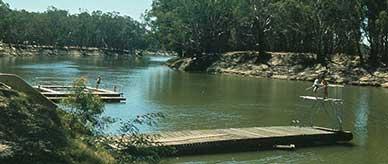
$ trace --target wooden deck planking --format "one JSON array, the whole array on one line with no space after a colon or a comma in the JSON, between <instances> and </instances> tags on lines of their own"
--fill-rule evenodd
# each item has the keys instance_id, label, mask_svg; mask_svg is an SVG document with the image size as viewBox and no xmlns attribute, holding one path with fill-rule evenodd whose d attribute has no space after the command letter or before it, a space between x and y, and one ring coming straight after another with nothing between
<instances>
[{"instance_id":1,"label":"wooden deck planking","mask_svg":"<svg viewBox=\"0 0 388 164\"><path fill-rule=\"evenodd\" d=\"M258 131L256 132L260 132L264 135L268 135L266 136L273 137L284 136L287 134L282 131L269 129L270 128L254 128Z\"/></svg>"},{"instance_id":2,"label":"wooden deck planking","mask_svg":"<svg viewBox=\"0 0 388 164\"><path fill-rule=\"evenodd\" d=\"M208 134L206 135L202 135L192 136L176 137L172 139L170 138L171 139L166 138L157 140L157 141L163 143L164 145L168 145L185 144L191 144L195 143L208 142L213 140L214 141L218 140L222 137L228 134Z\"/></svg>"},{"instance_id":3,"label":"wooden deck planking","mask_svg":"<svg viewBox=\"0 0 388 164\"><path fill-rule=\"evenodd\" d=\"M258 148L259 145L264 146L271 147L271 145L275 146L278 144L291 144L302 145L320 143L327 143L346 142L352 140L352 134L349 132L341 132L323 128L315 127L304 127L282 126L278 126L276 127L263 127L241 128L220 129L206 130L195 130L189 131L189 130L174 132L167 132L159 133L160 137L156 141L160 143L164 146L175 147L181 154L196 154L204 152L209 152L213 149L218 149L222 151L226 149L247 149Z\"/></svg>"},{"instance_id":4,"label":"wooden deck planking","mask_svg":"<svg viewBox=\"0 0 388 164\"><path fill-rule=\"evenodd\" d=\"M238 136L244 135L242 136L247 137L265 137L265 135L257 133L256 132L245 129L246 130L242 129L231 128L228 133Z\"/></svg>"},{"instance_id":5,"label":"wooden deck planking","mask_svg":"<svg viewBox=\"0 0 388 164\"><path fill-rule=\"evenodd\" d=\"M328 101L333 102L343 102L343 101L342 99L328 98L319 97L307 96L300 96L300 98L307 100L319 101L323 101L328 102Z\"/></svg>"},{"instance_id":6,"label":"wooden deck planking","mask_svg":"<svg viewBox=\"0 0 388 164\"><path fill-rule=\"evenodd\" d=\"M39 90L40 90L41 94L45 96L50 100L57 102L68 97L73 95L70 91L62 89L69 89L73 88L73 86L69 86L49 85L42 85L34 87ZM126 98L122 97L121 93L116 92L105 89L98 89L90 87L86 87L86 90L91 92L91 94L98 96L104 101L107 102L121 102L126 100Z\"/></svg>"},{"instance_id":7,"label":"wooden deck planking","mask_svg":"<svg viewBox=\"0 0 388 164\"><path fill-rule=\"evenodd\" d=\"M269 127L266 129L263 130L267 130L269 132L275 133L286 136L287 135L296 135L307 134L311 134L311 131L308 131L311 129L301 128L289 127L287 131L287 128L281 127Z\"/></svg>"},{"instance_id":8,"label":"wooden deck planking","mask_svg":"<svg viewBox=\"0 0 388 164\"><path fill-rule=\"evenodd\" d=\"M319 131L312 128L294 127L270 127L266 128L254 128L258 131L261 131L268 134L270 136L282 136L299 135L306 135L325 134L330 134L333 132L323 131Z\"/></svg>"},{"instance_id":9,"label":"wooden deck planking","mask_svg":"<svg viewBox=\"0 0 388 164\"><path fill-rule=\"evenodd\" d=\"M204 130L200 130L202 131L185 131L173 132L163 133L159 134L162 136L156 141L164 143L164 142L173 143L171 142L179 143L183 143L181 144L188 143L193 143L200 142L205 138L211 140L213 140L208 138L213 138L220 139L218 138L222 135L226 135L227 134L223 134L216 131Z\"/></svg>"},{"instance_id":10,"label":"wooden deck planking","mask_svg":"<svg viewBox=\"0 0 388 164\"><path fill-rule=\"evenodd\" d=\"M38 88L44 91L41 93L47 93L45 94L52 93L57 93L57 94L61 93L54 90L46 88Z\"/></svg>"}]
</instances>

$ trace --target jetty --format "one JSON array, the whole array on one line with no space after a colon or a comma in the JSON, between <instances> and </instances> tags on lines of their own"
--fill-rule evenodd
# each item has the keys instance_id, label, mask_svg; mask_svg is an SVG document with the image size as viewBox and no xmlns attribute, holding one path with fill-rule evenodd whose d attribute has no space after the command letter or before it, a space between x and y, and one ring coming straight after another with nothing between
<instances>
[{"instance_id":1,"label":"jetty","mask_svg":"<svg viewBox=\"0 0 388 164\"><path fill-rule=\"evenodd\" d=\"M327 145L342 144L349 142L353 139L353 134L348 131L340 131L326 128L318 127L281 126L275 126L271 127L261 127L239 128L220 129L198 130L189 130L170 132L163 132L155 133L156 137L155 142L157 143L157 147L173 148L174 152L166 154L167 156L188 155L193 155L217 153L239 152L248 151L256 151L276 149L288 149L292 150L302 147L307 147Z\"/></svg>"},{"instance_id":2,"label":"jetty","mask_svg":"<svg viewBox=\"0 0 388 164\"><path fill-rule=\"evenodd\" d=\"M39 91L39 92L50 100L56 102L58 102L68 97L73 95L72 89L75 88L72 86L52 85L39 85L33 87ZM86 87L84 92L88 92L101 98L102 101L107 102L117 103L126 101L126 98L122 96L122 94L118 92L105 89Z\"/></svg>"},{"instance_id":3,"label":"jetty","mask_svg":"<svg viewBox=\"0 0 388 164\"><path fill-rule=\"evenodd\" d=\"M286 147L295 148L309 146L328 145L347 142L351 141L353 137L352 133L347 131L338 131L330 129L318 127L307 127L285 126L275 126L273 127L262 127L240 128L219 129L209 130L178 131L176 132L164 132L159 134L160 138L156 141L162 144L160 145L176 148L177 154L184 155L197 154L239 151L252 151L274 149L281 147Z\"/></svg>"}]
</instances>

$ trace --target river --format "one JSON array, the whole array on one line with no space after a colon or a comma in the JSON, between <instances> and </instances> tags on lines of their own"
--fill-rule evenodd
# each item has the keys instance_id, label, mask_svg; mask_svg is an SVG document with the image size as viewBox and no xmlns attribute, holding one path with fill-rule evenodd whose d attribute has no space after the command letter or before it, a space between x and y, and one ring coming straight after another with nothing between
<instances>
[{"instance_id":1,"label":"river","mask_svg":"<svg viewBox=\"0 0 388 164\"><path fill-rule=\"evenodd\" d=\"M103 86L107 88L117 86L127 99L126 103L106 105L105 115L118 119L127 120L143 114L154 112L163 112L167 117L160 121L158 125L153 127L142 127L142 131L164 131L245 127L264 126L290 125L292 120L299 120L303 123L309 123L312 117L316 126L334 127L336 122L323 111L319 111L315 116L310 117L311 112L316 111L312 106L311 102L299 99L299 96L312 94L304 89L312 85L308 82L272 80L222 75L212 75L200 73L188 73L173 71L162 64L168 57L145 57L141 59L105 57L25 57L21 58L0 58L0 72L18 74L32 84L37 84L49 79L69 84L73 79L81 76L89 79L89 83L93 85L97 76L101 74ZM329 92L334 96L344 99L344 128L353 132L355 136L352 146L332 146L297 149L293 151L271 151L192 156L166 159L163 163L187 163L191 164L214 163L343 163L388 163L388 96L388 89L365 87L346 86L345 88L333 89ZM118 128L117 123L107 130L114 134Z\"/></svg>"}]
</instances>

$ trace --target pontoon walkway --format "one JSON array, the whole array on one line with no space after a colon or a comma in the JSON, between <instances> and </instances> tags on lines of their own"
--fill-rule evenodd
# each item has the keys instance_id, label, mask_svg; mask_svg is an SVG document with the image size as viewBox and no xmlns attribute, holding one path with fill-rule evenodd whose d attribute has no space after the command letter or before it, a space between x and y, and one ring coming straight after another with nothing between
<instances>
[{"instance_id":1,"label":"pontoon walkway","mask_svg":"<svg viewBox=\"0 0 388 164\"><path fill-rule=\"evenodd\" d=\"M313 146L349 142L353 137L352 132L338 131L317 127L309 127L280 126L276 127L263 127L241 128L220 129L208 130L179 131L177 132L160 132L160 138L156 140L164 146L170 146L176 148L178 154L182 155L195 154L200 154L220 152L245 151L254 151L275 148L284 145L291 145L296 147L307 146Z\"/></svg>"}]
</instances>

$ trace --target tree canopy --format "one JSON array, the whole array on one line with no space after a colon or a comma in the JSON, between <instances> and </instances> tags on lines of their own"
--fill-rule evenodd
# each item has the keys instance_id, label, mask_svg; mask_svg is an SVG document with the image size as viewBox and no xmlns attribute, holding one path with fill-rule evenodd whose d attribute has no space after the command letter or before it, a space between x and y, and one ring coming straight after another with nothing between
<instances>
[{"instance_id":1,"label":"tree canopy","mask_svg":"<svg viewBox=\"0 0 388 164\"><path fill-rule=\"evenodd\" d=\"M37 45L60 46L93 47L115 49L126 50L145 49L147 45L146 40L146 29L144 25L127 16L120 16L119 13L113 12L104 13L100 11L86 12L82 12L78 14L71 14L67 11L58 9L54 7L49 7L44 13L30 12L23 10L11 10L8 5L0 0L0 39L7 43L18 44L32 44Z\"/></svg>"},{"instance_id":2,"label":"tree canopy","mask_svg":"<svg viewBox=\"0 0 388 164\"><path fill-rule=\"evenodd\" d=\"M157 37L163 47L187 56L196 54L244 50L273 51L316 53L319 61L326 61L332 54L341 53L349 55L359 55L363 60L366 56L371 65L382 59L388 64L387 44L388 18L388 6L386 1L371 0L317 0L313 1L305 0L187 0L153 0L152 9L147 13L149 25L151 24L152 33ZM361 54L366 47L370 47L369 54ZM368 40L371 46L366 45L364 40Z\"/></svg>"},{"instance_id":3,"label":"tree canopy","mask_svg":"<svg viewBox=\"0 0 388 164\"><path fill-rule=\"evenodd\" d=\"M8 43L21 44L25 43L41 45L91 47L133 50L150 48L174 51L183 56L187 56L232 51L258 51L262 52L273 51L316 53L318 61L323 62L330 59L331 55L339 53L358 56L364 61L372 66L376 66L382 63L388 64L388 2L380 0L317 0L313 1L305 0L169 0L153 0L152 8L145 14L146 24L140 23L127 16L122 16L114 12L104 13L100 11L88 12L82 12L78 14L70 14L66 11L51 7L43 13L30 12L23 10L11 10L8 5L0 0L0 39Z\"/></svg>"}]
</instances>

